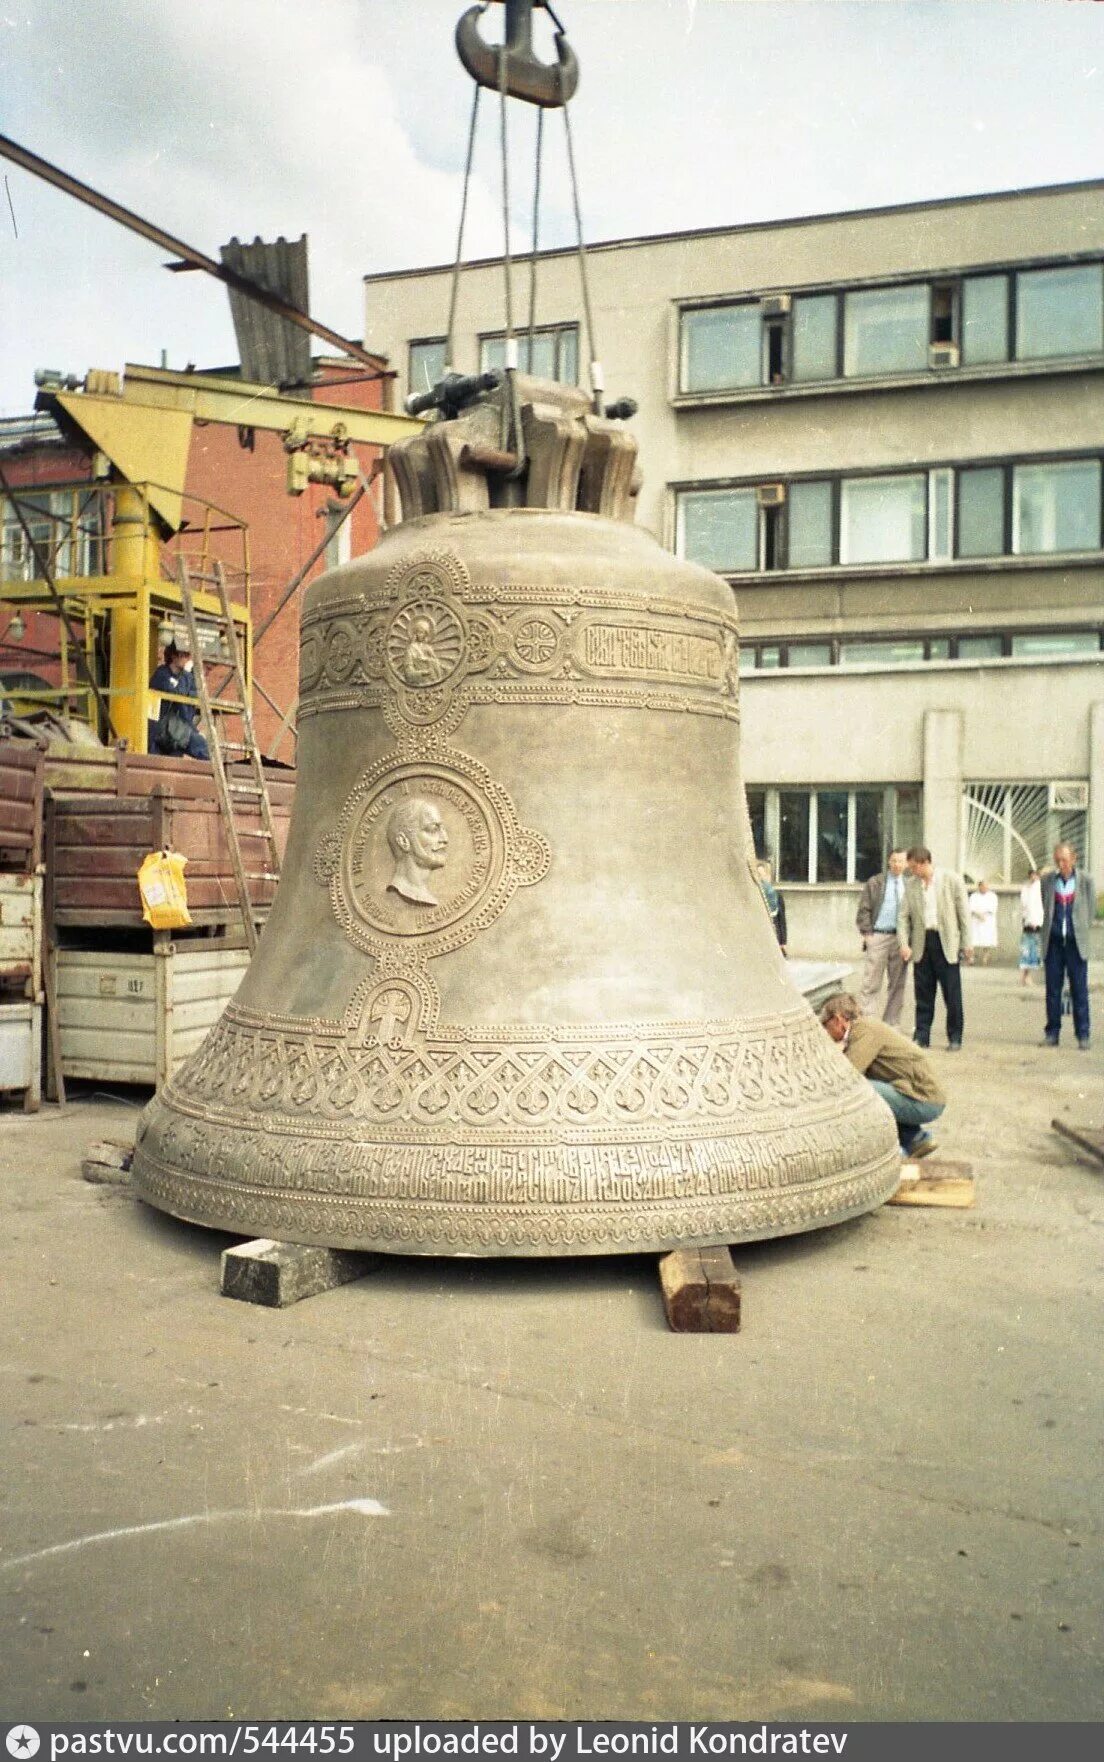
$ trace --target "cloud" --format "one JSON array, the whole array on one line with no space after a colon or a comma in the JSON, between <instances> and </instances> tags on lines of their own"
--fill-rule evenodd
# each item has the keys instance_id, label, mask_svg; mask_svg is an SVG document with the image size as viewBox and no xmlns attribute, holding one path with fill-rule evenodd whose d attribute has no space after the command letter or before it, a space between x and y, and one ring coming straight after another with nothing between
<instances>
[{"instance_id":1,"label":"cloud","mask_svg":"<svg viewBox=\"0 0 1104 1762\"><path fill-rule=\"evenodd\" d=\"M871 6L847 0L558 0L583 67L573 120L587 235L594 240L1097 176L1098 81L1087 77L1104 52L1104 7L1058 6L1039 0L909 0ZM72 5L71 0L14 0L0 27L5 55L5 132L212 255L229 236L311 236L312 305L321 319L352 336L363 330L362 275L370 271L452 260L472 89L454 57L451 34L464 0L116 0L110 7ZM211 365L236 358L224 292L201 275L167 276L157 250L8 166L19 239L0 200L0 410L28 409L34 365L118 367L127 358ZM466 241L468 255L494 254L502 247L497 97L485 93ZM548 116L543 243L567 243L574 231L559 117ZM527 238L534 115L519 105L510 114L514 244ZM540 15L538 47L550 57L548 26Z\"/></svg>"}]
</instances>

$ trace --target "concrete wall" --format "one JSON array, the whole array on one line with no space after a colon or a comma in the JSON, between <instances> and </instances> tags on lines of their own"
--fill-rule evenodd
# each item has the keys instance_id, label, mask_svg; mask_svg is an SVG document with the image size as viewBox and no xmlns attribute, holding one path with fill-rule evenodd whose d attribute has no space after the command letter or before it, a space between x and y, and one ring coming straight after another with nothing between
<instances>
[{"instance_id":1,"label":"concrete wall","mask_svg":"<svg viewBox=\"0 0 1104 1762\"><path fill-rule=\"evenodd\" d=\"M888 671L866 668L800 669L758 672L741 678L742 757L747 784L836 782L845 783L920 781L924 778L924 717L930 712L956 712L963 717L962 774L969 779L1000 781L1088 778L1104 761L1104 721L1092 709L1104 699L1104 662L1092 655L1052 661L932 662ZM1019 729L1025 738L1009 739Z\"/></svg>"}]
</instances>

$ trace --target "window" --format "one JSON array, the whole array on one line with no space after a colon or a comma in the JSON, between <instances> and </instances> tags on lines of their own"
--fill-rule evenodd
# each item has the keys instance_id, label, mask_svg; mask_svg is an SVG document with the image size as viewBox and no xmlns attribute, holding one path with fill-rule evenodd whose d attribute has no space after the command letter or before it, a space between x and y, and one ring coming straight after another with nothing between
<instances>
[{"instance_id":1,"label":"window","mask_svg":"<svg viewBox=\"0 0 1104 1762\"><path fill-rule=\"evenodd\" d=\"M957 341L958 299L958 286L955 281L933 283L931 290L930 329L930 342L934 344L947 344Z\"/></svg>"},{"instance_id":2,"label":"window","mask_svg":"<svg viewBox=\"0 0 1104 1762\"><path fill-rule=\"evenodd\" d=\"M687 392L719 390L759 385L761 381L761 320L759 303L684 310L682 323L680 388Z\"/></svg>"},{"instance_id":3,"label":"window","mask_svg":"<svg viewBox=\"0 0 1104 1762\"><path fill-rule=\"evenodd\" d=\"M798 297L793 301L792 322L792 378L797 382L835 379L838 373L837 352L838 303L836 294Z\"/></svg>"},{"instance_id":4,"label":"window","mask_svg":"<svg viewBox=\"0 0 1104 1762\"><path fill-rule=\"evenodd\" d=\"M409 346L409 391L415 395L429 390L443 377L446 364L445 359L446 341L443 337L412 342Z\"/></svg>"},{"instance_id":5,"label":"window","mask_svg":"<svg viewBox=\"0 0 1104 1762\"><path fill-rule=\"evenodd\" d=\"M679 393L692 395L824 383L836 380L942 373L959 368L997 367L1012 357L1025 361L1104 352L1104 264L1097 262L1017 270L1013 268L950 275L895 285L793 293L766 293L706 306L687 306L680 313Z\"/></svg>"},{"instance_id":6,"label":"window","mask_svg":"<svg viewBox=\"0 0 1104 1762\"><path fill-rule=\"evenodd\" d=\"M766 788L747 792L758 853L771 857L777 852L777 879L784 884L849 884L866 879L881 867L885 851L895 836L897 791L890 786L855 790L832 788Z\"/></svg>"},{"instance_id":7,"label":"window","mask_svg":"<svg viewBox=\"0 0 1104 1762\"><path fill-rule=\"evenodd\" d=\"M778 792L779 836L779 851L778 874L781 881L807 882L810 878L809 870L810 866L809 844L811 823L810 796L807 791L787 791Z\"/></svg>"},{"instance_id":8,"label":"window","mask_svg":"<svg viewBox=\"0 0 1104 1762\"><path fill-rule=\"evenodd\" d=\"M519 370L535 377L570 384L578 384L578 327L573 324L535 329L532 338L532 349L528 331L516 333ZM481 339L480 363L482 371L505 366L505 334L495 334Z\"/></svg>"},{"instance_id":9,"label":"window","mask_svg":"<svg viewBox=\"0 0 1104 1762\"><path fill-rule=\"evenodd\" d=\"M759 509L755 488L741 490L686 493L679 498L679 529L677 551L685 558L721 572L757 569L759 560Z\"/></svg>"},{"instance_id":10,"label":"window","mask_svg":"<svg viewBox=\"0 0 1104 1762\"><path fill-rule=\"evenodd\" d=\"M1011 652L1014 657L1040 657L1099 652L1101 645L1099 633L1095 631L1063 631L1031 633L1011 636Z\"/></svg>"},{"instance_id":11,"label":"window","mask_svg":"<svg viewBox=\"0 0 1104 1762\"><path fill-rule=\"evenodd\" d=\"M962 362L966 366L985 365L1005 361L1008 356L1008 275L967 277L962 284Z\"/></svg>"},{"instance_id":12,"label":"window","mask_svg":"<svg viewBox=\"0 0 1104 1762\"><path fill-rule=\"evenodd\" d=\"M840 643L840 664L845 666L852 665L877 665L887 667L898 666L925 661L924 640L871 639L867 640L846 640Z\"/></svg>"},{"instance_id":13,"label":"window","mask_svg":"<svg viewBox=\"0 0 1104 1762\"><path fill-rule=\"evenodd\" d=\"M922 560L926 554L926 474L846 479L841 482L840 563L863 563Z\"/></svg>"},{"instance_id":14,"label":"window","mask_svg":"<svg viewBox=\"0 0 1104 1762\"><path fill-rule=\"evenodd\" d=\"M1012 549L1016 555L1087 551L1101 548L1101 465L1099 459L1035 465L1018 465L1013 468Z\"/></svg>"},{"instance_id":15,"label":"window","mask_svg":"<svg viewBox=\"0 0 1104 1762\"><path fill-rule=\"evenodd\" d=\"M1000 658L1003 654L1003 638L999 635L959 637L957 644L957 657L961 660L976 660Z\"/></svg>"},{"instance_id":16,"label":"window","mask_svg":"<svg viewBox=\"0 0 1104 1762\"><path fill-rule=\"evenodd\" d=\"M825 883L846 881L848 861L848 794L845 790L817 791L816 800L816 835L814 857L815 868L814 879Z\"/></svg>"},{"instance_id":17,"label":"window","mask_svg":"<svg viewBox=\"0 0 1104 1762\"><path fill-rule=\"evenodd\" d=\"M844 294L844 350L843 371L847 378L893 373L921 372L927 369L930 334L930 298L928 286L922 284L904 287L866 290Z\"/></svg>"},{"instance_id":18,"label":"window","mask_svg":"<svg viewBox=\"0 0 1104 1762\"><path fill-rule=\"evenodd\" d=\"M1005 490L1004 485L1005 473L1002 467L984 467L961 470L958 474L957 555L961 557L1001 556L1005 549Z\"/></svg>"},{"instance_id":19,"label":"window","mask_svg":"<svg viewBox=\"0 0 1104 1762\"><path fill-rule=\"evenodd\" d=\"M1104 349L1104 266L1099 263L1023 272L1016 276L1016 354L1018 359L1097 353Z\"/></svg>"},{"instance_id":20,"label":"window","mask_svg":"<svg viewBox=\"0 0 1104 1762\"><path fill-rule=\"evenodd\" d=\"M928 518L928 559L935 561L949 560L953 555L952 540L953 471L948 468L940 468L929 473Z\"/></svg>"},{"instance_id":21,"label":"window","mask_svg":"<svg viewBox=\"0 0 1104 1762\"><path fill-rule=\"evenodd\" d=\"M854 795L853 859L851 865L851 880L865 881L882 869L884 860L883 848L886 842L885 796L883 792L857 791Z\"/></svg>"},{"instance_id":22,"label":"window","mask_svg":"<svg viewBox=\"0 0 1104 1762\"><path fill-rule=\"evenodd\" d=\"M948 637L847 637L834 644L830 641L741 645L739 670L744 673L785 668L826 667L836 664L845 667L870 666L883 670L929 662L938 663L954 659L966 662L997 660L1010 656L1043 660L1097 653L1104 649L1104 629L1035 631L1012 635L996 632Z\"/></svg>"},{"instance_id":23,"label":"window","mask_svg":"<svg viewBox=\"0 0 1104 1762\"><path fill-rule=\"evenodd\" d=\"M766 806L766 791L752 789L745 792L754 850L757 857L766 858L767 853L766 822L765 814Z\"/></svg>"},{"instance_id":24,"label":"window","mask_svg":"<svg viewBox=\"0 0 1104 1762\"><path fill-rule=\"evenodd\" d=\"M16 489L11 501L0 501L0 581L28 581L42 578L46 567L58 578L100 574L103 570L102 501L87 486L35 491ZM17 504L30 532L30 539L12 503Z\"/></svg>"},{"instance_id":25,"label":"window","mask_svg":"<svg viewBox=\"0 0 1104 1762\"><path fill-rule=\"evenodd\" d=\"M1087 553L1102 550L1104 461L1099 457L991 465L938 466L926 471L676 491L676 543L679 554L726 574L914 563L940 564L969 559Z\"/></svg>"},{"instance_id":26,"label":"window","mask_svg":"<svg viewBox=\"0 0 1104 1762\"><path fill-rule=\"evenodd\" d=\"M788 519L788 567L795 568L831 565L833 558L832 484L828 481L795 483L789 487L787 507Z\"/></svg>"},{"instance_id":27,"label":"window","mask_svg":"<svg viewBox=\"0 0 1104 1762\"><path fill-rule=\"evenodd\" d=\"M820 667L832 665L832 650L831 643L789 643L787 651L787 665L792 668L797 667Z\"/></svg>"}]
</instances>

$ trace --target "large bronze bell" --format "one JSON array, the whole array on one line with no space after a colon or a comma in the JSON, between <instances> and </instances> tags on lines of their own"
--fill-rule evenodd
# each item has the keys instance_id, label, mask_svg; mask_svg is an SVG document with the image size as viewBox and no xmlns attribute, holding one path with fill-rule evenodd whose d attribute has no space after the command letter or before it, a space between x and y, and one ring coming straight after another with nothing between
<instances>
[{"instance_id":1,"label":"large bronze bell","mask_svg":"<svg viewBox=\"0 0 1104 1762\"><path fill-rule=\"evenodd\" d=\"M502 387L391 451L405 515L371 553L325 575L308 590L302 621L299 781L282 882L255 960L218 1026L143 1114L133 1174L145 1199L182 1218L238 1233L351 1248L457 1255L558 1255L638 1251L775 1236L832 1224L879 1205L899 1182L898 1142L889 1113L825 1034L787 977L755 877L739 764L737 627L728 586L632 526L636 445L620 425L593 416L581 392L518 378L512 451L503 449Z\"/></svg>"}]
</instances>

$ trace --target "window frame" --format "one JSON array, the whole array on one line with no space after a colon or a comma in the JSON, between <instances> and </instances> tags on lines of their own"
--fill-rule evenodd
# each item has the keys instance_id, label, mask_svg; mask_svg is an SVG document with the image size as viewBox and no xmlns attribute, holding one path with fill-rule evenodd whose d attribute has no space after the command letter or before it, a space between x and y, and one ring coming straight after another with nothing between
<instances>
[{"instance_id":1,"label":"window frame","mask_svg":"<svg viewBox=\"0 0 1104 1762\"><path fill-rule=\"evenodd\" d=\"M566 320L560 322L540 324L533 327L534 339L550 336L555 337L556 383L578 385L582 371L580 327L578 320ZM575 377L571 380L564 380L559 377L563 339L569 333L573 336L575 352ZM477 337L479 370L486 371L486 345L490 343L506 343L506 329L499 328L491 331L479 332ZM519 346L529 335L528 325L514 329L514 337ZM520 372L527 373L527 369L518 367Z\"/></svg>"},{"instance_id":2,"label":"window frame","mask_svg":"<svg viewBox=\"0 0 1104 1762\"><path fill-rule=\"evenodd\" d=\"M1104 286L1104 254L1097 250L1036 258L1025 258L930 269L926 271L797 284L785 289L767 288L674 298L677 329L670 397L675 404L760 397L769 394L807 394L829 387L837 390L897 383L931 384L950 373L986 378L1066 370L1067 364L1104 357L1104 348L1080 354L1018 356L1018 277L1023 275L1067 268L1099 266ZM684 319L692 312L754 306L781 297L791 302L785 317L784 374L782 382L772 384L761 366L759 384L691 390L686 385ZM928 294L928 359L923 369L900 369L871 374L844 374L845 298L850 294L924 287ZM968 280L999 276L1006 279L1006 354L993 362L964 363L964 285ZM817 297L835 297L835 371L832 379L794 379L793 374L793 302ZM932 362L931 351L937 345L933 336L935 295L938 288L950 290L951 345L958 351L954 364ZM773 320L761 315L760 357L764 355L766 324Z\"/></svg>"},{"instance_id":3,"label":"window frame","mask_svg":"<svg viewBox=\"0 0 1104 1762\"><path fill-rule=\"evenodd\" d=\"M1097 647L1069 651L1069 655L1104 653L1104 624L1084 624L1019 627L1006 626L998 630L959 630L921 631L906 629L895 633L854 631L822 637L805 633L792 638L753 638L740 643L741 674L775 673L795 668L800 671L845 668L849 672L880 664L876 661L847 664L840 659L843 643L923 643L923 659L899 663L900 668L936 665L949 665L961 661L970 666L1008 658L1043 663L1049 659L1062 660L1068 656L1015 656L1013 647L1017 639L1035 636L1087 635L1095 638ZM999 654L991 656L967 656L960 653L960 644L976 638L994 639L999 643ZM823 663L793 662L791 648L814 644L830 649L830 659ZM765 647L779 654L778 664L765 667L759 665L759 651ZM933 647L947 644L947 655L933 653ZM880 670L897 672L898 668L888 666Z\"/></svg>"},{"instance_id":4,"label":"window frame","mask_svg":"<svg viewBox=\"0 0 1104 1762\"><path fill-rule=\"evenodd\" d=\"M414 350L438 347L442 350L442 375L448 367L447 355L448 339L445 335L410 338L407 343L407 388L410 393L420 393L430 388L435 381L430 380L430 387L425 387L415 384L414 373Z\"/></svg>"},{"instance_id":5,"label":"window frame","mask_svg":"<svg viewBox=\"0 0 1104 1762\"><path fill-rule=\"evenodd\" d=\"M771 569L763 567L763 518L766 510L760 505L757 562L754 568L715 570L725 578L767 582L782 577L861 571L885 572L951 569L960 571L1002 565L1048 567L1054 557L1091 566L1104 554L1104 448L925 462L918 469L878 466L840 472L808 471L786 477L731 478L671 483L667 486L671 509L671 542L675 555L685 558L682 501L685 496L748 492L781 482L786 490L777 554L780 559ZM1094 549L1045 552L1013 552L1013 475L1018 466L1064 465L1095 462L1101 465L1101 489L1098 522L1099 543ZM870 478L923 476L925 483L925 554L922 558L867 563L840 561L842 484ZM1002 551L985 555L964 557L959 550L962 474L979 468L1002 471ZM791 565L789 558L789 493L797 484L828 483L831 488L831 562ZM933 480L943 473L951 474L949 550L948 554L933 555Z\"/></svg>"},{"instance_id":6,"label":"window frame","mask_svg":"<svg viewBox=\"0 0 1104 1762\"><path fill-rule=\"evenodd\" d=\"M801 887L854 888L864 883L857 875L858 795L881 796L882 858L897 836L898 796L900 788L914 788L918 785L876 784L841 785L825 782L811 783L787 783L772 785L753 783L745 787L745 796L763 796L762 824L764 849L755 853L758 860L769 860L779 888ZM847 798L845 879L824 880L818 879L819 833L819 796L829 794L844 794ZM784 794L803 797L807 800L806 869L803 880L785 876L781 872L781 798Z\"/></svg>"}]
</instances>

